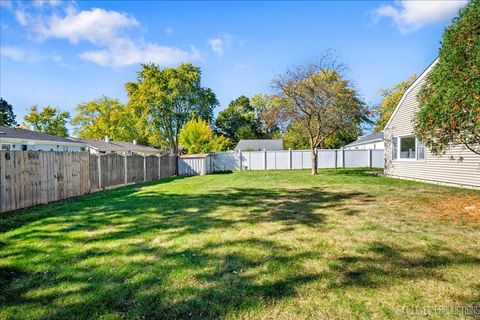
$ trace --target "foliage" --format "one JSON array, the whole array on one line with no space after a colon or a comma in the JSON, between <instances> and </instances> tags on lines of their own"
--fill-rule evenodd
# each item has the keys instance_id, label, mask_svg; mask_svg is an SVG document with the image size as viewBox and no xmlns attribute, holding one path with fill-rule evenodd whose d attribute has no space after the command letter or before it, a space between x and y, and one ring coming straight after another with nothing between
<instances>
[{"instance_id":1,"label":"foliage","mask_svg":"<svg viewBox=\"0 0 480 320\"><path fill-rule=\"evenodd\" d=\"M201 86L201 69L190 64L181 64L175 68L167 68L161 69L157 64L142 64L142 68L137 74L137 81L126 83L126 88L129 99L128 105L134 112L137 126L144 137L152 144L170 148L173 153L178 153L178 135L181 128L191 119L198 117L210 121L212 117L214 107L218 105L218 101L212 90Z\"/></svg>"},{"instance_id":2,"label":"foliage","mask_svg":"<svg viewBox=\"0 0 480 320\"><path fill-rule=\"evenodd\" d=\"M374 128L375 132L379 132L383 130L401 99L405 92L413 83L418 77L414 74L409 77L409 78L390 88L380 89L380 93L382 97L378 112L378 117L374 123L375 127Z\"/></svg>"},{"instance_id":3,"label":"foliage","mask_svg":"<svg viewBox=\"0 0 480 320\"><path fill-rule=\"evenodd\" d=\"M305 131L301 122L297 121L293 121L288 125L286 130L283 136L284 146L285 148L294 150L309 149L310 147L310 143L308 135Z\"/></svg>"},{"instance_id":4,"label":"foliage","mask_svg":"<svg viewBox=\"0 0 480 320\"><path fill-rule=\"evenodd\" d=\"M13 107L7 101L0 97L0 126L14 127L18 125L15 119L16 117L13 111Z\"/></svg>"},{"instance_id":5,"label":"foliage","mask_svg":"<svg viewBox=\"0 0 480 320\"><path fill-rule=\"evenodd\" d=\"M33 105L28 111L28 114L23 117L24 121L21 126L23 128L32 130L52 135L63 137L68 137L68 131L66 125L71 115L66 111L61 111L54 107L46 106L43 110L39 110L37 105Z\"/></svg>"},{"instance_id":6,"label":"foliage","mask_svg":"<svg viewBox=\"0 0 480 320\"><path fill-rule=\"evenodd\" d=\"M480 196L478 191L432 185L365 174L361 169L321 170L318 177L308 177L303 170L244 171L187 178L177 177L90 194L28 209L2 214L0 218L0 318L37 320L60 319L330 319L426 319L430 316L402 313L418 309L419 305L445 306L478 305L480 263L480 228L466 217L480 208ZM433 319L457 318L442 314L429 317ZM453 216L454 221L439 220L446 216ZM466 211L465 206L477 208Z\"/></svg>"},{"instance_id":7,"label":"foliage","mask_svg":"<svg viewBox=\"0 0 480 320\"><path fill-rule=\"evenodd\" d=\"M259 129L259 125L254 108L251 104L249 98L245 96L241 96L230 102L227 108L221 111L218 115L215 121L215 127L217 132L230 139L233 143L237 143L241 139L254 139L260 137L261 134Z\"/></svg>"},{"instance_id":8,"label":"foliage","mask_svg":"<svg viewBox=\"0 0 480 320\"><path fill-rule=\"evenodd\" d=\"M262 138L269 139L281 136L281 133L285 131L288 124L288 100L281 97L283 96L262 94L256 94L250 99L252 107L254 108L260 131Z\"/></svg>"},{"instance_id":9,"label":"foliage","mask_svg":"<svg viewBox=\"0 0 480 320\"><path fill-rule=\"evenodd\" d=\"M445 30L439 54L439 60L428 75L425 84L419 92L420 110L416 118L416 134L434 154L442 154L450 144L462 144L475 153L480 154L480 0L472 0L460 13L458 17L454 19L452 24Z\"/></svg>"},{"instance_id":10,"label":"foliage","mask_svg":"<svg viewBox=\"0 0 480 320\"><path fill-rule=\"evenodd\" d=\"M76 108L77 113L73 118L71 122L74 127L74 131L79 138L100 140L107 136L114 141L131 141L135 139L140 142L142 140L136 129L133 114L128 108L117 99L109 98L106 95L91 101L79 104Z\"/></svg>"},{"instance_id":11,"label":"foliage","mask_svg":"<svg viewBox=\"0 0 480 320\"><path fill-rule=\"evenodd\" d=\"M285 148L296 149L309 149L310 147L309 137L303 126L300 122L294 121L288 125L283 137ZM360 127L356 124L352 126L343 130L337 132L332 135L325 138L323 148L328 149L337 149L343 146L356 140L361 133Z\"/></svg>"},{"instance_id":12,"label":"foliage","mask_svg":"<svg viewBox=\"0 0 480 320\"><path fill-rule=\"evenodd\" d=\"M318 63L293 68L275 78L273 84L280 95L289 100L289 114L292 121L298 122L299 126L308 137L312 154L312 175L317 174L317 149L325 147L326 139L359 125L369 114L353 85L341 75L346 67L338 63L327 53L319 59Z\"/></svg>"},{"instance_id":13,"label":"foliage","mask_svg":"<svg viewBox=\"0 0 480 320\"><path fill-rule=\"evenodd\" d=\"M221 135L214 134L209 124L203 119L198 118L196 119L192 119L185 124L181 129L179 135L179 140L180 146L186 149L188 153L192 154L201 153L206 153L220 151L227 151L231 144L229 139Z\"/></svg>"}]
</instances>

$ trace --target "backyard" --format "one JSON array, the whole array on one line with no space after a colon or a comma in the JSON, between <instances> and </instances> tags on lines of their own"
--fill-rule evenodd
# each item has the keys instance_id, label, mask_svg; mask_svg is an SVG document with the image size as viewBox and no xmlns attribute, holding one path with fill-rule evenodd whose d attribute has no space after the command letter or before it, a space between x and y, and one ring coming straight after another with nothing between
<instances>
[{"instance_id":1,"label":"backyard","mask_svg":"<svg viewBox=\"0 0 480 320\"><path fill-rule=\"evenodd\" d=\"M319 176L310 176L307 171L254 171L191 177L178 177L91 194L51 204L0 215L0 319L26 318L31 319L70 318L80 319L157 318L261 318L278 319L423 318L426 309L433 319L449 317L433 307L480 306L480 192L385 178L371 174L362 169L320 170ZM474 314L454 315L469 318Z\"/></svg>"}]
</instances>

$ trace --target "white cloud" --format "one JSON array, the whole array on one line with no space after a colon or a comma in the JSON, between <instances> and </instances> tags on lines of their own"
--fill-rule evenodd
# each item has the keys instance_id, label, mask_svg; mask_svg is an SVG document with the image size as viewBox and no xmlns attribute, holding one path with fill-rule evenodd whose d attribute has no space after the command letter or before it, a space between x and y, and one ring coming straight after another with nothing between
<instances>
[{"instance_id":1,"label":"white cloud","mask_svg":"<svg viewBox=\"0 0 480 320\"><path fill-rule=\"evenodd\" d=\"M453 18L457 13L459 9L465 5L468 1L464 0L442 0L416 1L400 0L394 5L387 5L381 6L374 11L375 22L384 17L391 18L401 32L405 34L416 30L427 24L435 23L447 20Z\"/></svg>"},{"instance_id":2,"label":"white cloud","mask_svg":"<svg viewBox=\"0 0 480 320\"><path fill-rule=\"evenodd\" d=\"M64 39L74 44L85 42L95 46L91 49L78 54L79 58L105 67L121 67L139 63L154 62L163 66L175 65L181 62L202 60L200 53L195 47L191 46L190 49L185 49L137 40L139 36L134 33L139 31L140 23L132 16L124 13L97 8L79 11L72 2L58 2L54 0L39 1L15 8L15 14L18 22L24 26L40 40L45 40L51 38ZM20 52L7 51L6 55L20 59ZM60 63L63 59L56 53L51 59ZM173 32L173 28L166 28L167 34Z\"/></svg>"},{"instance_id":3,"label":"white cloud","mask_svg":"<svg viewBox=\"0 0 480 320\"><path fill-rule=\"evenodd\" d=\"M83 40L98 44L104 44L112 42L118 37L118 33L126 28L138 26L139 22L136 19L125 14L114 11L109 11L98 8L78 12L69 12L65 17L52 16L43 27L38 30L41 36L48 38L48 37L68 39L71 43L77 43Z\"/></svg>"},{"instance_id":4,"label":"white cloud","mask_svg":"<svg viewBox=\"0 0 480 320\"><path fill-rule=\"evenodd\" d=\"M0 49L0 56L6 57L12 60L20 62L26 62L30 63L40 61L50 60L58 64L63 64L63 60L62 56L55 52L48 54L43 53L34 51L34 50L22 48L17 46L2 46Z\"/></svg>"},{"instance_id":5,"label":"white cloud","mask_svg":"<svg viewBox=\"0 0 480 320\"><path fill-rule=\"evenodd\" d=\"M15 14L16 19L20 25L25 26L28 24L27 16L25 12L22 10L17 10L16 9Z\"/></svg>"},{"instance_id":6,"label":"white cloud","mask_svg":"<svg viewBox=\"0 0 480 320\"><path fill-rule=\"evenodd\" d=\"M16 47L7 46L3 46L1 47L0 48L0 55L11 59L17 61L25 61L26 59L26 55L24 51Z\"/></svg>"},{"instance_id":7,"label":"white cloud","mask_svg":"<svg viewBox=\"0 0 480 320\"><path fill-rule=\"evenodd\" d=\"M227 47L231 45L233 40L233 36L227 33L225 33L220 37L208 39L207 43L210 47L212 51L213 52L219 56L223 56L224 53Z\"/></svg>"},{"instance_id":8,"label":"white cloud","mask_svg":"<svg viewBox=\"0 0 480 320\"><path fill-rule=\"evenodd\" d=\"M120 39L106 49L87 51L78 55L81 59L95 63L102 66L120 67L147 62L153 62L163 66L171 66L182 62L196 60L201 60L200 52L195 47L191 47L190 51L188 51L173 47L162 46L152 43L142 44L138 44L128 39Z\"/></svg>"}]
</instances>

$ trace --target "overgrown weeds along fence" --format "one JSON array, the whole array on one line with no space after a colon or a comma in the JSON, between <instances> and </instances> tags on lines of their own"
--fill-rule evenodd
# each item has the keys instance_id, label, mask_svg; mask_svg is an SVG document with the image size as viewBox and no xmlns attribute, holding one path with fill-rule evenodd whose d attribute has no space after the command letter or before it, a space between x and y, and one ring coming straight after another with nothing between
<instances>
[{"instance_id":1,"label":"overgrown weeds along fence","mask_svg":"<svg viewBox=\"0 0 480 320\"><path fill-rule=\"evenodd\" d=\"M136 183L155 180L175 175L176 165L176 158L172 156L147 156L133 155L125 156L117 154L94 155L84 152L56 152L34 151L0 151L0 212L4 212L60 200L105 189Z\"/></svg>"}]
</instances>

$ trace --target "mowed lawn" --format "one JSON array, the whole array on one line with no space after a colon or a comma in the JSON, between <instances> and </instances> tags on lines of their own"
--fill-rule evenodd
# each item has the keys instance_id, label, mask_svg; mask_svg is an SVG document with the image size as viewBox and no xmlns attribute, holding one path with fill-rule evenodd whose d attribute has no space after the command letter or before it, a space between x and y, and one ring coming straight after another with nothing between
<instances>
[{"instance_id":1,"label":"mowed lawn","mask_svg":"<svg viewBox=\"0 0 480 320\"><path fill-rule=\"evenodd\" d=\"M184 178L180 177L93 194L52 204L0 215L0 319L144 319L237 318L298 319L352 319L425 318L424 308L480 305L480 192L392 179L370 175L361 170L321 170L319 176L313 177L306 171L275 171L241 172ZM473 314L447 314L437 311L429 314L431 319L474 318Z\"/></svg>"}]
</instances>

